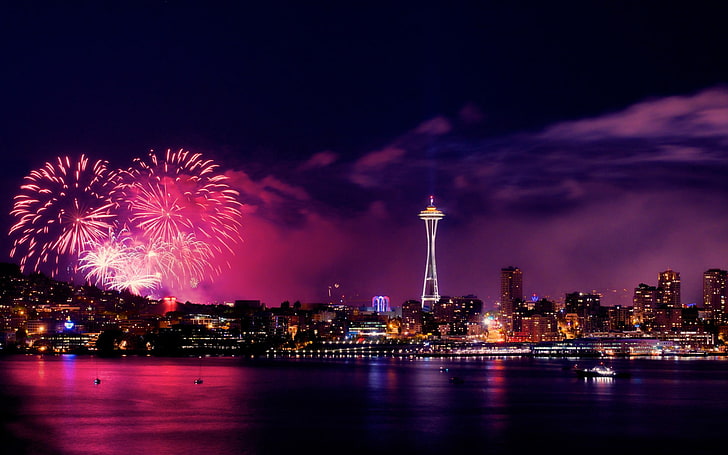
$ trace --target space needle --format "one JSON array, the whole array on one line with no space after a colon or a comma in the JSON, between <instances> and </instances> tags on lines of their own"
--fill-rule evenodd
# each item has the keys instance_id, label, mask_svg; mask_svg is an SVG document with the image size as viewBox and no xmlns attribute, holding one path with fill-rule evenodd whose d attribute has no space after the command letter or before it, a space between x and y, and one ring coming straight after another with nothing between
<instances>
[{"instance_id":1,"label":"space needle","mask_svg":"<svg viewBox=\"0 0 728 455\"><path fill-rule=\"evenodd\" d=\"M420 211L419 216L425 223L427 235L427 257L423 287L422 298L422 306L424 311L431 311L433 304L437 302L440 297L438 287L435 254L435 241L438 221L444 217L444 213L438 210L434 204L434 196L430 196L430 203L425 210Z\"/></svg>"}]
</instances>

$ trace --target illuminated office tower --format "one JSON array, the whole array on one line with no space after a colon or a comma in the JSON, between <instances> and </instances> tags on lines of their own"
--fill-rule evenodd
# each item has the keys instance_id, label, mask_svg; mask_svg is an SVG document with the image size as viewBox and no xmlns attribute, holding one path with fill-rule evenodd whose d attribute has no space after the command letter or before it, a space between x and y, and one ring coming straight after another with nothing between
<instances>
[{"instance_id":1,"label":"illuminated office tower","mask_svg":"<svg viewBox=\"0 0 728 455\"><path fill-rule=\"evenodd\" d=\"M435 252L435 243L438 221L444 217L444 213L438 210L434 205L434 196L431 196L429 205L424 210L419 213L419 218L425 222L427 234L427 256L422 296L422 306L424 311L430 311L435 303L440 299L436 267Z\"/></svg>"},{"instance_id":2,"label":"illuminated office tower","mask_svg":"<svg viewBox=\"0 0 728 455\"><path fill-rule=\"evenodd\" d=\"M523 275L521 270L517 267L509 267L501 269L501 306L500 310L504 326L508 334L514 330L514 315L517 303L523 300Z\"/></svg>"},{"instance_id":3,"label":"illuminated office tower","mask_svg":"<svg viewBox=\"0 0 728 455\"><path fill-rule=\"evenodd\" d=\"M665 308L681 308L681 292L680 273L669 269L658 274L658 287L661 291L661 306Z\"/></svg>"},{"instance_id":4,"label":"illuminated office tower","mask_svg":"<svg viewBox=\"0 0 728 455\"><path fill-rule=\"evenodd\" d=\"M657 287L651 286L641 282L638 287L635 288L633 298L633 323L637 325L644 331L648 331L653 327L656 312L659 302L659 291Z\"/></svg>"},{"instance_id":5,"label":"illuminated office tower","mask_svg":"<svg viewBox=\"0 0 728 455\"><path fill-rule=\"evenodd\" d=\"M703 273L703 303L704 309L708 311L712 319L722 321L726 313L728 301L728 294L727 290L728 280L728 271L719 269L709 269Z\"/></svg>"}]
</instances>

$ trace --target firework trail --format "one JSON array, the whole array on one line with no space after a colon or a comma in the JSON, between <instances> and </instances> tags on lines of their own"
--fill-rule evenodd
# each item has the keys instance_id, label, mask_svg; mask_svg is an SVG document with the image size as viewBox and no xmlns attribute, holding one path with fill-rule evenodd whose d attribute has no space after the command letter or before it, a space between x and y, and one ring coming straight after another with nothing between
<instances>
[{"instance_id":1,"label":"firework trail","mask_svg":"<svg viewBox=\"0 0 728 455\"><path fill-rule=\"evenodd\" d=\"M59 157L55 163L48 162L41 168L33 171L25 178L19 194L15 196L11 215L17 220L10 230L10 235L15 236L10 257L19 257L22 270L38 270L41 264L51 263L51 274L56 275L61 267L71 265L88 246L105 238L113 228L116 215L111 197L118 180L117 171L109 170L107 161L99 160L92 162L82 154L77 161L67 157Z\"/></svg>"}]
</instances>

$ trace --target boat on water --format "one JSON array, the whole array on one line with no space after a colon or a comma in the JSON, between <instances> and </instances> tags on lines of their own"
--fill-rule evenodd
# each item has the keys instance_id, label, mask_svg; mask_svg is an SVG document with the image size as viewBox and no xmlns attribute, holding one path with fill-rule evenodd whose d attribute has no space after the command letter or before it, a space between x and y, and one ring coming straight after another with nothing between
<instances>
[{"instance_id":1,"label":"boat on water","mask_svg":"<svg viewBox=\"0 0 728 455\"><path fill-rule=\"evenodd\" d=\"M194 384L203 384L202 373L202 356L200 356L199 359L200 359L199 364L199 372L197 377L194 381Z\"/></svg>"},{"instance_id":2,"label":"boat on water","mask_svg":"<svg viewBox=\"0 0 728 455\"><path fill-rule=\"evenodd\" d=\"M101 383L101 379L97 377L97 378L94 379L94 384L98 384L97 385Z\"/></svg>"},{"instance_id":3,"label":"boat on water","mask_svg":"<svg viewBox=\"0 0 728 455\"><path fill-rule=\"evenodd\" d=\"M579 368L575 365L573 369L578 377L589 378L595 377L596 378L607 378L628 377L630 374L622 372L617 372L612 368L603 364L598 365L590 368Z\"/></svg>"}]
</instances>

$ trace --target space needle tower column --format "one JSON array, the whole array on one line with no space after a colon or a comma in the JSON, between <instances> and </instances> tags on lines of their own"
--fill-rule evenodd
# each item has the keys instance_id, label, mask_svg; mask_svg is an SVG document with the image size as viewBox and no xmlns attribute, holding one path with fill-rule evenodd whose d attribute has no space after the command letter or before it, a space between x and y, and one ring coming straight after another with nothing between
<instances>
[{"instance_id":1,"label":"space needle tower column","mask_svg":"<svg viewBox=\"0 0 728 455\"><path fill-rule=\"evenodd\" d=\"M425 223L427 235L427 257L422 296L422 306L424 311L431 311L434 303L438 301L440 297L438 287L435 254L435 241L438 221L444 217L444 213L438 210L434 205L434 196L430 196L430 203L425 210L420 211L419 216Z\"/></svg>"}]
</instances>

